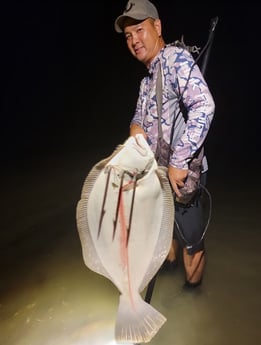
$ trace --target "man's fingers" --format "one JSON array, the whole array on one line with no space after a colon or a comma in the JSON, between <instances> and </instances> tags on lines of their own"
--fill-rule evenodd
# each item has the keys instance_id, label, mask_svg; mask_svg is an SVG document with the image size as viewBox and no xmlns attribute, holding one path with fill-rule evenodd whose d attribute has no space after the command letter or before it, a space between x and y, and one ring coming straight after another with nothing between
<instances>
[{"instance_id":1,"label":"man's fingers","mask_svg":"<svg viewBox=\"0 0 261 345\"><path fill-rule=\"evenodd\" d=\"M179 188L177 184L175 183L173 183L172 186L175 193L178 197L181 197L182 196L179 190Z\"/></svg>"},{"instance_id":2,"label":"man's fingers","mask_svg":"<svg viewBox=\"0 0 261 345\"><path fill-rule=\"evenodd\" d=\"M172 186L174 191L177 196L177 197L181 197L182 195L179 189L183 187L184 187L184 182L182 181L174 181L176 182L172 182Z\"/></svg>"},{"instance_id":3,"label":"man's fingers","mask_svg":"<svg viewBox=\"0 0 261 345\"><path fill-rule=\"evenodd\" d=\"M184 181L177 181L176 183L180 189L181 188L184 187L185 184Z\"/></svg>"}]
</instances>

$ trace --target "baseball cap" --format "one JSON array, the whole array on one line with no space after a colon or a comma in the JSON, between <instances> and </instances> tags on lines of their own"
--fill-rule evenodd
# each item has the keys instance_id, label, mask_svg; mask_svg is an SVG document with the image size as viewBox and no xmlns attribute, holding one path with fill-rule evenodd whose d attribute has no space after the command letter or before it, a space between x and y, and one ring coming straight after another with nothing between
<instances>
[{"instance_id":1,"label":"baseball cap","mask_svg":"<svg viewBox=\"0 0 261 345\"><path fill-rule=\"evenodd\" d=\"M129 0L123 13L123 14L117 17L114 24L115 29L118 33L122 33L123 31L123 25L125 18L129 17L136 20L144 20L148 18L158 19L159 17L158 12L156 8L150 1L146 0Z\"/></svg>"}]
</instances>

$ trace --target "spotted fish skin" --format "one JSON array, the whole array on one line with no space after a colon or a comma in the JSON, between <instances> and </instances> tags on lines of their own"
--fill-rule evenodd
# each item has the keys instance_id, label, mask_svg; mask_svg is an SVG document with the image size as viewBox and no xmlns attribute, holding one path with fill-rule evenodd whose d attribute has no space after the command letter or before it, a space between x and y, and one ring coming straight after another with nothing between
<instances>
[{"instance_id":1,"label":"spotted fish skin","mask_svg":"<svg viewBox=\"0 0 261 345\"><path fill-rule=\"evenodd\" d=\"M81 198L77 205L77 226L81 242L84 261L87 267L95 272L104 276L113 282L120 292L119 304L115 326L115 339L119 342L130 342L134 343L149 342L165 322L166 318L152 306L142 299L141 293L157 272L168 254L171 244L174 220L174 208L172 192L167 175L167 169L158 166L153 153L143 136L139 134L134 137L129 137L123 144L118 146L111 156L95 164L87 176L82 189Z\"/></svg>"}]
</instances>

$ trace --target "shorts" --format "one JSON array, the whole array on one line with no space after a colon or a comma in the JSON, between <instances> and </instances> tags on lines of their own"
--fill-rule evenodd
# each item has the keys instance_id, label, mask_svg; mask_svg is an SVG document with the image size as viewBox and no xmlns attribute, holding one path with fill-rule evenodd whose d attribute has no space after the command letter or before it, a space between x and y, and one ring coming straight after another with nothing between
<instances>
[{"instance_id":1,"label":"shorts","mask_svg":"<svg viewBox=\"0 0 261 345\"><path fill-rule=\"evenodd\" d=\"M193 202L190 206L183 205L175 201L175 211L174 238L179 242L182 247L187 249L188 254L191 255L199 251L204 250L204 236L207 222L206 221L206 209L204 197L203 189L200 189ZM206 186L206 172L201 175L201 185Z\"/></svg>"}]
</instances>

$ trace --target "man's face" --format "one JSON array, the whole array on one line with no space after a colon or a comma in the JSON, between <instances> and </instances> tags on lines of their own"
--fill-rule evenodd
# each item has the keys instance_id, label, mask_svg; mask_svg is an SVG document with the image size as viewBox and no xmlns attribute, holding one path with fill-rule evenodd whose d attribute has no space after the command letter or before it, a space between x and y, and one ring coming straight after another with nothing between
<instances>
[{"instance_id":1,"label":"man's face","mask_svg":"<svg viewBox=\"0 0 261 345\"><path fill-rule=\"evenodd\" d=\"M161 28L161 24L159 19L155 19L148 18L143 21L139 21L128 18L124 24L124 32L126 39L128 48L133 56L143 63L148 67L150 63L157 54L161 48L160 44Z\"/></svg>"}]
</instances>

